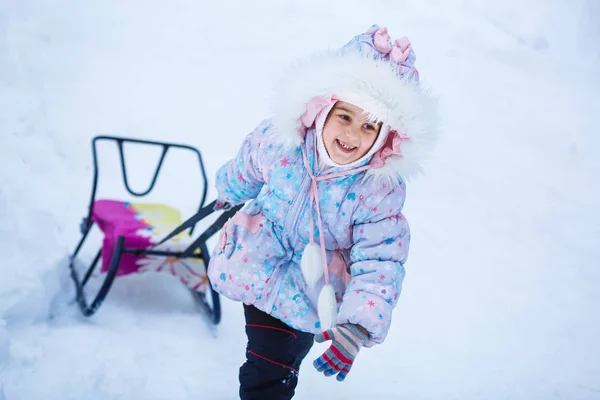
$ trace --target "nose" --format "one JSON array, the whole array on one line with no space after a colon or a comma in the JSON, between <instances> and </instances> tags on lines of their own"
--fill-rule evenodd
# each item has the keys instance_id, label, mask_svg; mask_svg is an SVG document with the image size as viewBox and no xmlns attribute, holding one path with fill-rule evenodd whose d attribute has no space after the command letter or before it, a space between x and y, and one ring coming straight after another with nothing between
<instances>
[{"instance_id":1,"label":"nose","mask_svg":"<svg viewBox=\"0 0 600 400\"><path fill-rule=\"evenodd\" d=\"M355 129L349 128L344 132L346 137L351 141L353 142L357 140L360 136L359 131L358 133Z\"/></svg>"}]
</instances>

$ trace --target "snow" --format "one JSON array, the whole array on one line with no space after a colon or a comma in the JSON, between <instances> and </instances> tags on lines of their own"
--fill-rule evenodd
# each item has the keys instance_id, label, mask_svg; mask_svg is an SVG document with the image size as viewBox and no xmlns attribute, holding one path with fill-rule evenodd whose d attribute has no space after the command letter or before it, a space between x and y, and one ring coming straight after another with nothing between
<instances>
[{"instance_id":1,"label":"snow","mask_svg":"<svg viewBox=\"0 0 600 400\"><path fill-rule=\"evenodd\" d=\"M192 144L202 150L210 180L220 165L233 155L245 134L267 115L270 88L282 69L297 58L341 44L373 23L387 26L393 35L409 35L414 45L422 78L439 96L444 132L424 176L409 184L405 212L411 224L413 239L403 294L386 343L362 352L344 384L320 376L310 365L325 347L316 344L303 367L296 398L527 399L600 399L600 323L598 319L600 239L599 138L593 121L600 103L599 3L593 0L559 1L523 0L519 2L439 0L424 2L359 1L219 2L112 0L101 2L5 0L0 4L0 293L0 399L232 399L237 397L237 373L244 357L245 340L241 305L223 299L223 322L214 330L202 319L182 285L165 275L120 278L97 314L86 320L77 311L65 261L79 238L78 223L86 211L91 185L90 139L99 132ZM200 192L192 157L170 157L155 196L191 215ZM103 157L101 196L117 197L123 194L114 153ZM131 179L140 190L150 177L149 167L155 159L140 151L131 154ZM94 250L90 244L84 253L88 262Z\"/></svg>"}]
</instances>

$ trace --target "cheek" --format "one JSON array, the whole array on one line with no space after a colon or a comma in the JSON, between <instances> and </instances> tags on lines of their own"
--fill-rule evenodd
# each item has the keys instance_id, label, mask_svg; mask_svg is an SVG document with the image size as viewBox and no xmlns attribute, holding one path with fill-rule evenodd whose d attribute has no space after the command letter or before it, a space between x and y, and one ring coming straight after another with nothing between
<instances>
[{"instance_id":1,"label":"cheek","mask_svg":"<svg viewBox=\"0 0 600 400\"><path fill-rule=\"evenodd\" d=\"M325 144L327 144L333 141L336 136L335 131L336 130L332 128L331 124L326 124L323 129L323 140Z\"/></svg>"},{"instance_id":2,"label":"cheek","mask_svg":"<svg viewBox=\"0 0 600 400\"><path fill-rule=\"evenodd\" d=\"M361 144L361 150L363 151L363 155L367 153L371 148L374 144L377 138L377 135L373 134L368 134L370 135L365 135L362 137Z\"/></svg>"}]
</instances>

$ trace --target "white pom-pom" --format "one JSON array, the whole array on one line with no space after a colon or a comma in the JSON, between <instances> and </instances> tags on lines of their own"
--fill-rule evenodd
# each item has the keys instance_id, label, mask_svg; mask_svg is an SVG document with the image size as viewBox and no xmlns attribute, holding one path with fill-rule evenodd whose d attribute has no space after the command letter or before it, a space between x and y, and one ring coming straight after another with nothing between
<instances>
[{"instance_id":1,"label":"white pom-pom","mask_svg":"<svg viewBox=\"0 0 600 400\"><path fill-rule=\"evenodd\" d=\"M301 270L305 281L310 288L314 288L323 276L324 272L324 267L320 247L319 245L310 242L304 249L301 260Z\"/></svg>"},{"instance_id":2,"label":"white pom-pom","mask_svg":"<svg viewBox=\"0 0 600 400\"><path fill-rule=\"evenodd\" d=\"M318 302L318 314L322 330L326 330L332 328L334 324L337 319L337 303L333 286L327 283L322 289L319 295Z\"/></svg>"}]
</instances>

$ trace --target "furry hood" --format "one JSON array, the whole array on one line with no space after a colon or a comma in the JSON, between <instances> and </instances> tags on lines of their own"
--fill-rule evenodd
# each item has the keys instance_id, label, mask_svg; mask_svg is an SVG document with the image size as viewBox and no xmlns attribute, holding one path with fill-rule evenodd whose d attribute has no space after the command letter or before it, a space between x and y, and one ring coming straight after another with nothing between
<instances>
[{"instance_id":1,"label":"furry hood","mask_svg":"<svg viewBox=\"0 0 600 400\"><path fill-rule=\"evenodd\" d=\"M318 55L291 68L276 88L276 94L273 99L273 126L282 141L289 145L299 146L303 143L305 132L309 127L300 119L307 111L307 106L317 98L333 98L354 104L367 112L370 117L390 126L390 135L397 135L397 138L388 138L387 146L374 155L370 169L366 171L366 176L392 183L409 179L421 171L422 164L432 150L437 136L436 102L427 90L423 89L418 80L418 71L407 61L414 61L414 53L410 50L413 59L400 63L387 56L376 51L344 51L356 38L339 51L334 51ZM373 39L368 45L373 47ZM371 31L369 38L374 38Z\"/></svg>"}]
</instances>

